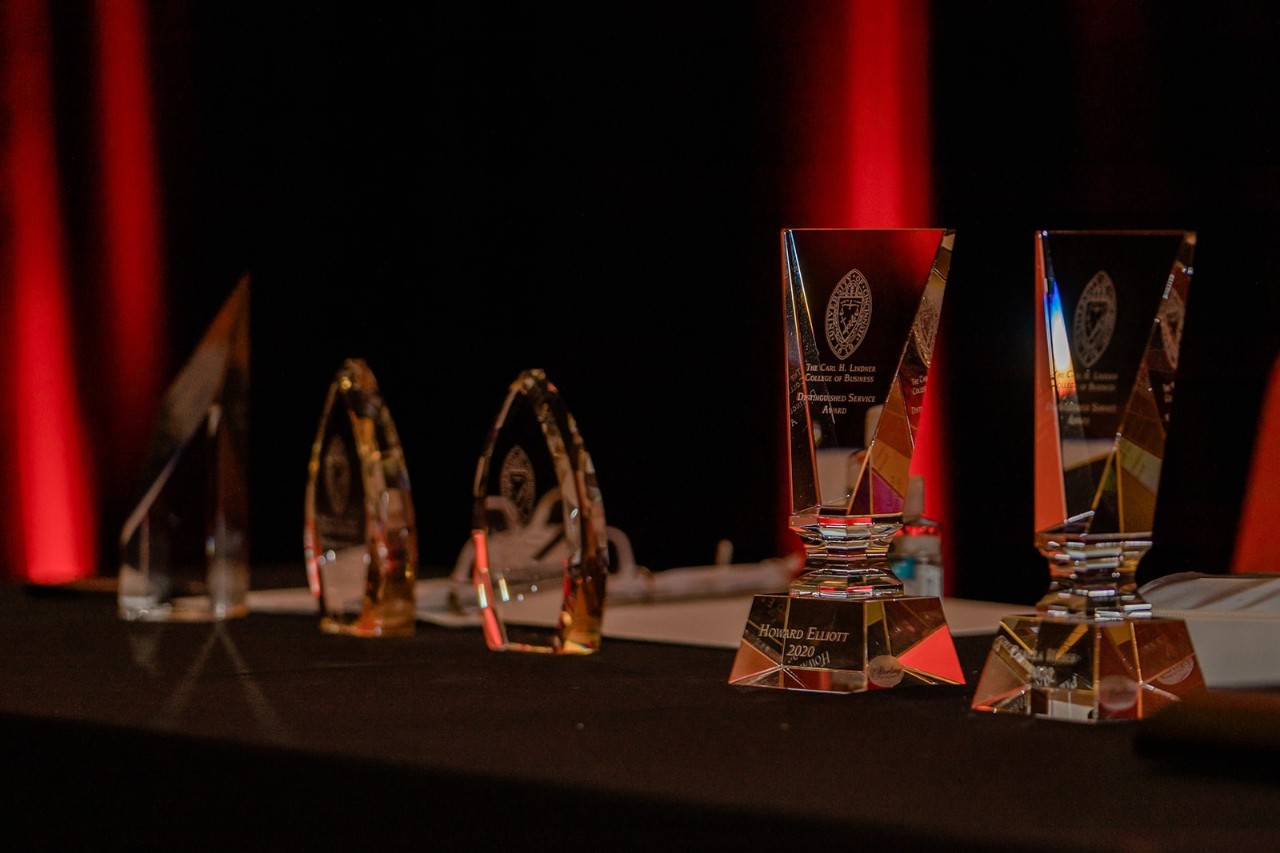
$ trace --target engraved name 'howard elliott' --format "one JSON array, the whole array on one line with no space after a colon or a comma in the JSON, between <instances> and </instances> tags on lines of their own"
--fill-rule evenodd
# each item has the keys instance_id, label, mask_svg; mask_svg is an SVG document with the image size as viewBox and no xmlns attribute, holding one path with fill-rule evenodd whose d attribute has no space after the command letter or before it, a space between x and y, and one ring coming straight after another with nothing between
<instances>
[{"instance_id":1,"label":"engraved name 'howard elliott'","mask_svg":"<svg viewBox=\"0 0 1280 853\"><path fill-rule=\"evenodd\" d=\"M850 632L821 629L811 626L806 629L794 628L781 628L773 626L763 625L759 629L758 635L765 638L793 640L804 640L816 642L847 642L851 634Z\"/></svg>"}]
</instances>

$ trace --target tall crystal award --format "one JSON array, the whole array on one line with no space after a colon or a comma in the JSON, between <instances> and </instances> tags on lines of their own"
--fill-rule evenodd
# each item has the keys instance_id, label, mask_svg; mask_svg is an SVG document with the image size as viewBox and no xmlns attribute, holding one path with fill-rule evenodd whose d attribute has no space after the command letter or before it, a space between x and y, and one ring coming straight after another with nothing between
<instances>
[{"instance_id":1,"label":"tall crystal award","mask_svg":"<svg viewBox=\"0 0 1280 853\"><path fill-rule=\"evenodd\" d=\"M1084 722L1141 719L1205 686L1185 622L1155 617L1136 589L1135 571L1152 544L1152 531L1183 323L1191 279L1195 234L1187 232L1040 232L1035 235L1036 295L1035 544L1049 563L1051 586L1034 613L1003 618L971 703L975 710Z\"/></svg>"},{"instance_id":2,"label":"tall crystal award","mask_svg":"<svg viewBox=\"0 0 1280 853\"><path fill-rule=\"evenodd\" d=\"M886 556L893 537L902 527L910 466L955 234L949 229L851 230L847 229L795 229L782 231L784 311L790 451L790 527L803 540L807 562L788 592L754 596L729 681L730 685L847 693L910 685L963 684L964 678L939 597L906 595Z\"/></svg>"},{"instance_id":3,"label":"tall crystal award","mask_svg":"<svg viewBox=\"0 0 1280 853\"><path fill-rule=\"evenodd\" d=\"M541 369L523 371L512 383L478 464L474 487L473 580L486 643L493 650L587 655L600 649L609 561L607 532L603 502L594 467L575 422L557 390Z\"/></svg>"},{"instance_id":4,"label":"tall crystal award","mask_svg":"<svg viewBox=\"0 0 1280 853\"><path fill-rule=\"evenodd\" d=\"M210 621L242 616L248 613L249 555L247 470L249 417L250 285L247 277L240 280L164 396L151 439L140 498L121 530L118 587L118 614L129 621Z\"/></svg>"},{"instance_id":5,"label":"tall crystal award","mask_svg":"<svg viewBox=\"0 0 1280 853\"><path fill-rule=\"evenodd\" d=\"M404 636L415 632L415 585L418 556L415 517L409 478L397 430L370 367L361 359L347 359L338 370L330 386L309 461L305 495L303 543L310 590L319 602L320 628L326 632L365 637Z\"/></svg>"}]
</instances>

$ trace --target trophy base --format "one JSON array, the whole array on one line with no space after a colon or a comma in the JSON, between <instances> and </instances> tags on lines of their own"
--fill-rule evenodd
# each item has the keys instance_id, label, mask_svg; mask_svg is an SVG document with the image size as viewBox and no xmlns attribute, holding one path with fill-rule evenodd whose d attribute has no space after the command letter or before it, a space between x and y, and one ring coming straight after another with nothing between
<instances>
[{"instance_id":1,"label":"trophy base","mask_svg":"<svg viewBox=\"0 0 1280 853\"><path fill-rule=\"evenodd\" d=\"M1004 617L980 676L972 703L973 710L1087 723L1143 719L1206 687L1185 622L1170 618L1094 619L1086 617L1030 614Z\"/></svg>"},{"instance_id":2,"label":"trophy base","mask_svg":"<svg viewBox=\"0 0 1280 853\"><path fill-rule=\"evenodd\" d=\"M155 575L126 564L121 567L117 582L118 617L126 621L151 622L213 622L244 617L250 612L247 600L249 582L247 568L225 568L208 573L203 581L198 582L182 575L164 575L158 581ZM161 595L157 589L177 590L179 594Z\"/></svg>"},{"instance_id":3,"label":"trophy base","mask_svg":"<svg viewBox=\"0 0 1280 853\"><path fill-rule=\"evenodd\" d=\"M352 620L325 616L320 621L320 630L325 633L369 638L382 637L405 637L414 635L416 626L415 620L362 618Z\"/></svg>"},{"instance_id":4,"label":"trophy base","mask_svg":"<svg viewBox=\"0 0 1280 853\"><path fill-rule=\"evenodd\" d=\"M118 617L126 621L148 622L208 623L240 618L248 615L250 611L248 605L242 604L223 608L212 606L206 601L193 600L164 603L151 603L141 602L130 599L122 599L118 607Z\"/></svg>"},{"instance_id":5,"label":"trophy base","mask_svg":"<svg viewBox=\"0 0 1280 853\"><path fill-rule=\"evenodd\" d=\"M730 685L819 692L848 693L917 685L964 684L964 676L939 598L922 596L891 596L863 598L823 598L782 594L755 595L729 680Z\"/></svg>"}]
</instances>

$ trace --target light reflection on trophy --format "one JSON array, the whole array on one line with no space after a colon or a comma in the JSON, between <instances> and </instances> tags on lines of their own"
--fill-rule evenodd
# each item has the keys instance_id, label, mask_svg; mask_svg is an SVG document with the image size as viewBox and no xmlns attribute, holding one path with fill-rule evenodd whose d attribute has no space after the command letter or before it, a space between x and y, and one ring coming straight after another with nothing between
<instances>
[{"instance_id":1,"label":"light reflection on trophy","mask_svg":"<svg viewBox=\"0 0 1280 853\"><path fill-rule=\"evenodd\" d=\"M1040 232L1036 233L1036 315L1035 544L1050 566L1051 586L1032 614L1004 617L979 680L972 705L975 710L1086 722L1144 718L1205 686L1186 625L1179 620L1154 617L1138 591L1134 573L1150 546L1185 309L1191 280L1195 235L1187 232Z\"/></svg>"},{"instance_id":2,"label":"light reflection on trophy","mask_svg":"<svg viewBox=\"0 0 1280 853\"><path fill-rule=\"evenodd\" d=\"M961 684L964 680L939 597L905 595L886 555L894 536L901 530L911 461L955 233L942 229L790 229L782 231L782 242L790 461L791 527L804 542L805 567L786 593L755 596L728 682L741 686L848 693L905 685Z\"/></svg>"}]
</instances>

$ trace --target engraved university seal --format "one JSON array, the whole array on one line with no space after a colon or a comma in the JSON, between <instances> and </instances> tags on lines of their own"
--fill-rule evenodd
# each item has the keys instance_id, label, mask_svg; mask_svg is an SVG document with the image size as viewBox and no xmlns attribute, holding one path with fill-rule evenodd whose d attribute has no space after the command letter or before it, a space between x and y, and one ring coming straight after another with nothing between
<instances>
[{"instance_id":1,"label":"engraved university seal","mask_svg":"<svg viewBox=\"0 0 1280 853\"><path fill-rule=\"evenodd\" d=\"M337 516L345 515L350 499L352 480L352 474L346 442L338 435L332 435L326 445L322 460L323 480L327 499L331 512Z\"/></svg>"},{"instance_id":2,"label":"engraved university seal","mask_svg":"<svg viewBox=\"0 0 1280 853\"><path fill-rule=\"evenodd\" d=\"M531 460L522 447L516 445L505 455L499 475L499 485L500 493L518 513L522 525L528 522L534 508L536 489L536 479Z\"/></svg>"},{"instance_id":3,"label":"engraved university seal","mask_svg":"<svg viewBox=\"0 0 1280 853\"><path fill-rule=\"evenodd\" d=\"M940 316L938 305L927 292L923 295L916 322L912 328L912 333L917 349L926 367L931 365L932 358Z\"/></svg>"},{"instance_id":4,"label":"engraved university seal","mask_svg":"<svg viewBox=\"0 0 1280 853\"><path fill-rule=\"evenodd\" d=\"M1103 270L1096 273L1085 287L1077 303L1074 315L1072 339L1074 354L1083 369L1092 368L1110 344L1115 327L1117 310L1117 301L1115 287L1108 273Z\"/></svg>"},{"instance_id":5,"label":"engraved university seal","mask_svg":"<svg viewBox=\"0 0 1280 853\"><path fill-rule=\"evenodd\" d=\"M866 277L855 268L844 275L832 293L826 306L825 323L827 342L835 356L841 360L847 359L859 347L866 335L870 322L872 310L872 294Z\"/></svg>"}]
</instances>

